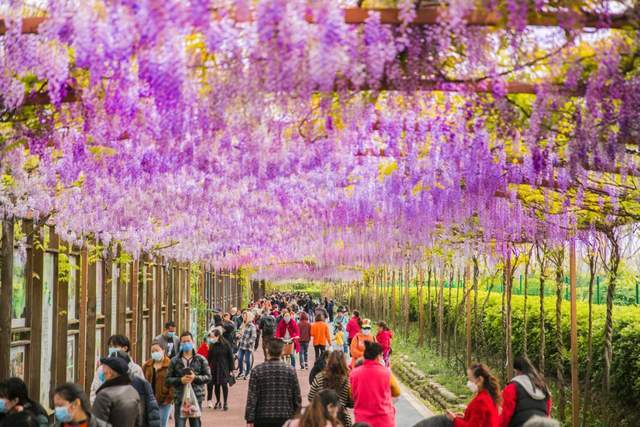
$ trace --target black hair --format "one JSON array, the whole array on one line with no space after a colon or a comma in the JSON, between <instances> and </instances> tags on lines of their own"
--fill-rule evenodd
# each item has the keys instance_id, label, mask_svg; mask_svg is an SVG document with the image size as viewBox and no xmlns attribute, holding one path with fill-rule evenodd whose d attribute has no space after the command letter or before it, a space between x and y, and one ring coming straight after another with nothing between
<instances>
[{"instance_id":1,"label":"black hair","mask_svg":"<svg viewBox=\"0 0 640 427\"><path fill-rule=\"evenodd\" d=\"M222 316L219 314L214 314L213 319L215 327L222 324Z\"/></svg>"},{"instance_id":2,"label":"black hair","mask_svg":"<svg viewBox=\"0 0 640 427\"><path fill-rule=\"evenodd\" d=\"M126 348L126 351L129 352L131 346L130 345L130 341L127 336L117 334L113 335L108 338L108 345L110 345L117 346L122 348Z\"/></svg>"},{"instance_id":3,"label":"black hair","mask_svg":"<svg viewBox=\"0 0 640 427\"><path fill-rule=\"evenodd\" d=\"M270 339L269 341L268 339L267 349L269 357L272 359L280 358L284 349L284 343L282 340L278 339Z\"/></svg>"},{"instance_id":4,"label":"black hair","mask_svg":"<svg viewBox=\"0 0 640 427\"><path fill-rule=\"evenodd\" d=\"M174 321L170 320L166 322L164 326L165 326L165 329L167 329L171 327L176 327L176 325Z\"/></svg>"},{"instance_id":5,"label":"black hair","mask_svg":"<svg viewBox=\"0 0 640 427\"><path fill-rule=\"evenodd\" d=\"M39 427L39 423L37 418L33 414L29 412L24 411L17 413L13 413L6 416L0 424L0 427Z\"/></svg>"},{"instance_id":6,"label":"black hair","mask_svg":"<svg viewBox=\"0 0 640 427\"><path fill-rule=\"evenodd\" d=\"M364 359L369 360L373 360L377 358L381 353L382 355L383 350L381 345L377 343L368 341L365 341Z\"/></svg>"},{"instance_id":7,"label":"black hair","mask_svg":"<svg viewBox=\"0 0 640 427\"><path fill-rule=\"evenodd\" d=\"M21 378L17 377L11 377L0 383L0 396L9 400L16 400L17 398L17 403L21 405L30 404L34 405L36 403L29 398L26 384Z\"/></svg>"},{"instance_id":8,"label":"black hair","mask_svg":"<svg viewBox=\"0 0 640 427\"><path fill-rule=\"evenodd\" d=\"M185 331L181 333L180 338L180 339L187 336L191 337L192 341L193 340L193 336L191 332L187 331Z\"/></svg>"},{"instance_id":9,"label":"black hair","mask_svg":"<svg viewBox=\"0 0 640 427\"><path fill-rule=\"evenodd\" d=\"M86 394L77 384L71 383L66 383L57 387L54 391L54 395L58 395L64 400L71 403L75 401L79 399L81 407L83 411L87 416L91 416L91 406Z\"/></svg>"},{"instance_id":10,"label":"black hair","mask_svg":"<svg viewBox=\"0 0 640 427\"><path fill-rule=\"evenodd\" d=\"M539 389L545 394L545 398L549 399L550 393L548 387L545 382L543 377L537 370L526 356L518 356L514 359L513 366L514 369L520 372L524 375L528 376L535 388Z\"/></svg>"}]
</instances>

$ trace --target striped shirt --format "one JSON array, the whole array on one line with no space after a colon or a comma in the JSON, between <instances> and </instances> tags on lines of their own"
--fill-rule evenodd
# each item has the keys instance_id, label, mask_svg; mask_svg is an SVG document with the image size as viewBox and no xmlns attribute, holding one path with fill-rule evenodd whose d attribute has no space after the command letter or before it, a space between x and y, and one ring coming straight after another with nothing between
<instances>
[{"instance_id":1,"label":"striped shirt","mask_svg":"<svg viewBox=\"0 0 640 427\"><path fill-rule=\"evenodd\" d=\"M354 404L351 393L350 383L348 377L344 377L340 387L338 390L334 390L338 395L340 406L338 417L339 421L342 423L344 427L351 427L352 423L351 416L346 410L346 408L353 408ZM308 397L309 403L322 391L328 388L327 380L324 371L318 373L312 382Z\"/></svg>"}]
</instances>

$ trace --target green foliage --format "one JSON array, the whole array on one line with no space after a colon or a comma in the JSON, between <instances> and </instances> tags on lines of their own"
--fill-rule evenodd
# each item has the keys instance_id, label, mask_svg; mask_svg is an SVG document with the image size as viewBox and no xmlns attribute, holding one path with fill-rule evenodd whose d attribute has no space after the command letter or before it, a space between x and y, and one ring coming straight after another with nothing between
<instances>
[{"instance_id":1,"label":"green foliage","mask_svg":"<svg viewBox=\"0 0 640 427\"><path fill-rule=\"evenodd\" d=\"M635 307L614 306L613 338L612 389L617 399L627 405L638 407L640 400L640 334L640 310ZM485 292L479 292L479 311L486 298L486 305L479 315L478 337L477 349L480 357L493 366L501 366L505 339L502 318L501 294L495 293L490 295ZM514 355L523 353L523 336L527 333L528 355L536 364L540 351L540 306L538 298L529 297L527 304L527 331L524 330L524 297L512 296L512 342ZM554 376L557 361L561 359L566 379L570 377L569 354L570 332L570 316L568 303L563 304L560 328L565 345L564 351L559 354L556 348L554 338L557 332L557 326L555 320L555 310L556 298L546 296L544 309L546 342L544 369L548 376ZM603 344L606 307L593 305L593 355L592 380L597 394L601 382L604 365L603 356ZM580 378L584 380L587 356L588 304L579 301L577 309ZM458 331L464 335L465 325L464 316L458 317L458 310L454 298L451 307L445 297L445 326L457 321ZM438 322L434 314L433 325Z\"/></svg>"}]
</instances>

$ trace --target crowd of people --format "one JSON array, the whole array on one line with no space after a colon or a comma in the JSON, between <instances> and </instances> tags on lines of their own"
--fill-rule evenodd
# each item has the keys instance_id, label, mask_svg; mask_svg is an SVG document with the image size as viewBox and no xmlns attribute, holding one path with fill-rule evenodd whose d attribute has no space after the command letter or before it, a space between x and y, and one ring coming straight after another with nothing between
<instances>
[{"instance_id":1,"label":"crowd of people","mask_svg":"<svg viewBox=\"0 0 640 427\"><path fill-rule=\"evenodd\" d=\"M178 334L175 323L169 321L150 346L150 358L139 365L129 356L130 342L126 336L114 335L109 338L107 355L99 359L88 397L77 384L62 384L53 391L54 425L61 427L167 427L173 418L175 427L200 427L203 409L228 411L229 387L240 381L248 381L245 418L248 427L396 427L396 410L394 404L401 394L399 385L390 368L393 333L384 321L377 322L377 333L373 333L373 322L327 298L314 301L309 295L279 293L252 303L243 310L231 309L229 313L216 312L205 336L196 340L189 330ZM551 427L557 425L549 416L551 409L551 396L543 378L526 357L517 357L514 364L515 376L503 390L487 366L478 363L469 367L467 385L474 395L463 414L449 412L423 420L415 427ZM43 406L29 397L26 384L19 377L0 381L0 427L45 427L50 425L49 415ZM304 410L297 370L309 370L310 391L307 396L308 405ZM254 354L261 346L265 361L254 367Z\"/></svg>"}]
</instances>

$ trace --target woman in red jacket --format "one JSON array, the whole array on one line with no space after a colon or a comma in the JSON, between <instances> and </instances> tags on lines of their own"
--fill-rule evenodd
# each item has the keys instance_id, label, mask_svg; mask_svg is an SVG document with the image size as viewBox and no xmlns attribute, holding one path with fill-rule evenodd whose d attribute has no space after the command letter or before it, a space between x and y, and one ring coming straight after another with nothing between
<instances>
[{"instance_id":1,"label":"woman in red jacket","mask_svg":"<svg viewBox=\"0 0 640 427\"><path fill-rule=\"evenodd\" d=\"M467 407L464 414L454 414L450 412L446 412L446 417L453 422L453 427L499 427L499 421L498 406L500 402L500 386L498 380L491 373L488 367L483 364L474 364L467 370L468 378L467 387L476 394Z\"/></svg>"},{"instance_id":2,"label":"woman in red jacket","mask_svg":"<svg viewBox=\"0 0 640 427\"><path fill-rule=\"evenodd\" d=\"M536 416L549 417L551 410L551 396L543 377L526 357L519 356L515 358L513 365L516 375L502 392L502 410L500 420L500 427L521 427L532 417Z\"/></svg>"}]
</instances>

